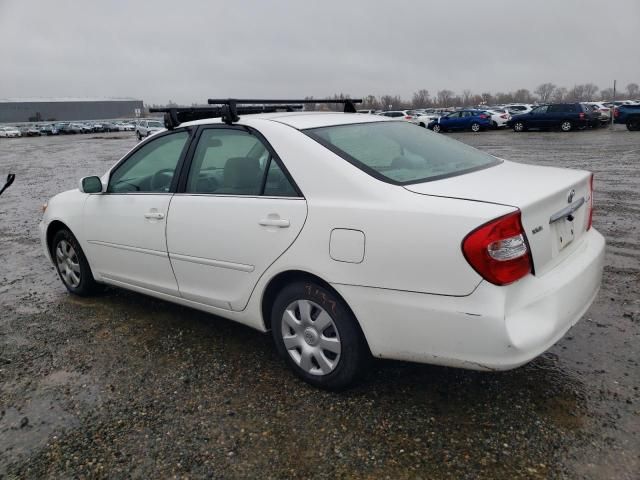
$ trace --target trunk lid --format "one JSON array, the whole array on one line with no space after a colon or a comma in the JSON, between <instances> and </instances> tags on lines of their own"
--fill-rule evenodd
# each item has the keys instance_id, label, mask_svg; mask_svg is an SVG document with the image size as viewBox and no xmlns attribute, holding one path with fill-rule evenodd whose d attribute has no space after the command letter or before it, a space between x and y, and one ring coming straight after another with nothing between
<instances>
[{"instance_id":1,"label":"trunk lid","mask_svg":"<svg viewBox=\"0 0 640 480\"><path fill-rule=\"evenodd\" d=\"M579 245L587 227L590 197L590 173L586 171L528 165L506 161L494 167L446 179L404 186L408 190L418 194L455 198L499 204L519 208L522 214L522 222L531 251L535 275L540 276L567 258Z\"/></svg>"}]
</instances>

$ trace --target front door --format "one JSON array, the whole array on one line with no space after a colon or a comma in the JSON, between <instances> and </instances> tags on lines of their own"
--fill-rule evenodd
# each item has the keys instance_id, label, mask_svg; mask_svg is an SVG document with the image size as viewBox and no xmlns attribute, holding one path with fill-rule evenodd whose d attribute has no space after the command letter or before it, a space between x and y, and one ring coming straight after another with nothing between
<instances>
[{"instance_id":1,"label":"front door","mask_svg":"<svg viewBox=\"0 0 640 480\"><path fill-rule=\"evenodd\" d=\"M294 241L303 226L307 212L306 201L300 194L276 155L257 133L238 126L212 127L201 129L183 193L177 193L171 203L167 228L167 247L182 297L200 303L230 310L242 310L246 306L252 291L261 275Z\"/></svg>"},{"instance_id":2,"label":"front door","mask_svg":"<svg viewBox=\"0 0 640 480\"><path fill-rule=\"evenodd\" d=\"M106 193L89 195L84 208L84 223L87 255L93 272L106 281L174 295L179 295L176 280L173 274L167 252L165 232L167 217L173 189L177 181L176 171L188 145L189 133L186 129L158 136L144 143L111 172Z\"/></svg>"}]
</instances>

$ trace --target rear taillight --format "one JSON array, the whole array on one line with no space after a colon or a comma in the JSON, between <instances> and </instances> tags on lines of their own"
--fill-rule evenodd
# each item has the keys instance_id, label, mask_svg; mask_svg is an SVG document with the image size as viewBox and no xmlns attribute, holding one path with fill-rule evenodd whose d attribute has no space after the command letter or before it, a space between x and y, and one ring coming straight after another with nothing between
<instances>
[{"instance_id":1,"label":"rear taillight","mask_svg":"<svg viewBox=\"0 0 640 480\"><path fill-rule=\"evenodd\" d=\"M593 186L594 176L595 175L591 174L590 181L589 192L589 196L587 205L588 209L587 222L586 230L588 231L592 226L593 214L593 199L594 191Z\"/></svg>"},{"instance_id":2,"label":"rear taillight","mask_svg":"<svg viewBox=\"0 0 640 480\"><path fill-rule=\"evenodd\" d=\"M507 114L502 114L504 115L499 116L504 119L508 119L509 118Z\"/></svg>"},{"instance_id":3,"label":"rear taillight","mask_svg":"<svg viewBox=\"0 0 640 480\"><path fill-rule=\"evenodd\" d=\"M580 112L579 114L579 118L582 119L584 119L585 115L585 113L584 112Z\"/></svg>"},{"instance_id":4,"label":"rear taillight","mask_svg":"<svg viewBox=\"0 0 640 480\"><path fill-rule=\"evenodd\" d=\"M406 120L410 120L414 117L408 115L404 117Z\"/></svg>"},{"instance_id":5,"label":"rear taillight","mask_svg":"<svg viewBox=\"0 0 640 480\"><path fill-rule=\"evenodd\" d=\"M616 106L616 108L614 108L614 117L618 117L619 115L619 110Z\"/></svg>"},{"instance_id":6,"label":"rear taillight","mask_svg":"<svg viewBox=\"0 0 640 480\"><path fill-rule=\"evenodd\" d=\"M489 118L487 115L483 114L481 114L480 117L481 119L485 119Z\"/></svg>"},{"instance_id":7,"label":"rear taillight","mask_svg":"<svg viewBox=\"0 0 640 480\"><path fill-rule=\"evenodd\" d=\"M496 285L506 285L514 282L529 274L532 270L532 263L524 230L521 221L521 214L519 210L515 212L491 221L481 226L467 235L462 243L463 254L471 266L486 280Z\"/></svg>"}]
</instances>

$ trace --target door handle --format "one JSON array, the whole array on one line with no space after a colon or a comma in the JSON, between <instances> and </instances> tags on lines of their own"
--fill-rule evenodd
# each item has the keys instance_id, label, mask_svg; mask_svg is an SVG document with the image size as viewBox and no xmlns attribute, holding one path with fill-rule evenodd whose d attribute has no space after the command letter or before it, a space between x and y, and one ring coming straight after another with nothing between
<instances>
[{"instance_id":1,"label":"door handle","mask_svg":"<svg viewBox=\"0 0 640 480\"><path fill-rule=\"evenodd\" d=\"M261 226L265 226L269 227L269 226L281 228L287 228L290 226L290 222L288 220L277 218L266 218L261 220L260 219L259 223Z\"/></svg>"},{"instance_id":2,"label":"door handle","mask_svg":"<svg viewBox=\"0 0 640 480\"><path fill-rule=\"evenodd\" d=\"M158 212L148 212L144 214L144 217L148 219L156 219L160 220L164 218L164 213Z\"/></svg>"}]
</instances>

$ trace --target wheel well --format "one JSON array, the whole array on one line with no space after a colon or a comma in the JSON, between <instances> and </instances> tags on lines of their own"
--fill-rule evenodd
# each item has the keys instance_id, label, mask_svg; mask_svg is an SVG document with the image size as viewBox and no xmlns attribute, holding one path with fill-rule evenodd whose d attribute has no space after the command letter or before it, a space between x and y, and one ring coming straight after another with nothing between
<instances>
[{"instance_id":1,"label":"wheel well","mask_svg":"<svg viewBox=\"0 0 640 480\"><path fill-rule=\"evenodd\" d=\"M267 330L271 330L271 309L278 293L288 284L299 281L313 281L334 294L343 301L344 304L356 320L356 323L366 343L366 338L358 320L351 308L342 296L327 282L317 276L303 271L293 270L279 273L270 281L265 290L262 299L261 311L264 324Z\"/></svg>"},{"instance_id":2,"label":"wheel well","mask_svg":"<svg viewBox=\"0 0 640 480\"><path fill-rule=\"evenodd\" d=\"M47 229L46 237L47 247L51 252L51 243L56 233L61 230L65 229L69 230L65 224L60 221L55 220L50 223Z\"/></svg>"}]
</instances>

